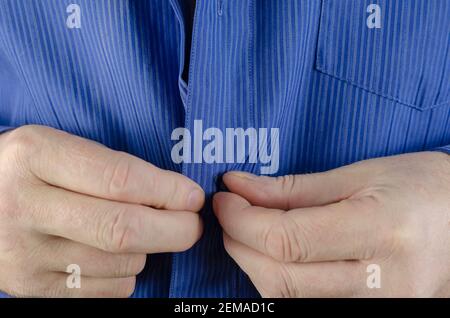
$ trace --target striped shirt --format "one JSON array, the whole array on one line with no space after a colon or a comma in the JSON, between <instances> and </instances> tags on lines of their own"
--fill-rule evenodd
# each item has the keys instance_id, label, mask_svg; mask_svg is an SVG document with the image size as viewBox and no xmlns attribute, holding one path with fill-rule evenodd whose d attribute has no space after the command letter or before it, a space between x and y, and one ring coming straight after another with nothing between
<instances>
[{"instance_id":1,"label":"striped shirt","mask_svg":"<svg viewBox=\"0 0 450 318\"><path fill-rule=\"evenodd\" d=\"M174 162L170 154L174 145L171 135L175 128L184 127L194 132L194 121L202 120L204 129L214 127L224 131L228 128L278 128L280 161L276 175L319 172L369 158L434 149L450 152L450 0L197 0L193 26L188 82L184 81L186 33L183 8L178 0L0 0L0 131L29 124L47 125L100 142L113 149L125 151L162 168L179 172L199 183L206 192L207 201L202 213L205 225L204 235L194 247L183 253L150 255L148 264L137 280L136 297L259 297L248 278L227 255L223 247L221 230L211 209L211 197L218 189L218 177L227 170L238 170L259 173L262 164L258 162Z\"/></svg>"}]
</instances>

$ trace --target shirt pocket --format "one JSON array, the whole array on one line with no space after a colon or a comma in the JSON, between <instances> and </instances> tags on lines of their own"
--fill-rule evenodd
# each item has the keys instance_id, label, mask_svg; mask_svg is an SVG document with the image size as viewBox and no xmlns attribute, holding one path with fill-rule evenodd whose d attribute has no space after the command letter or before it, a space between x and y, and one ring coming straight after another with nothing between
<instances>
[{"instance_id":1,"label":"shirt pocket","mask_svg":"<svg viewBox=\"0 0 450 318\"><path fill-rule=\"evenodd\" d=\"M376 94L399 104L423 111L437 107L450 105L450 0L322 0L322 8L315 65L316 70L371 93ZM379 10L381 23L379 27L369 28L368 19L374 23L374 8Z\"/></svg>"}]
</instances>

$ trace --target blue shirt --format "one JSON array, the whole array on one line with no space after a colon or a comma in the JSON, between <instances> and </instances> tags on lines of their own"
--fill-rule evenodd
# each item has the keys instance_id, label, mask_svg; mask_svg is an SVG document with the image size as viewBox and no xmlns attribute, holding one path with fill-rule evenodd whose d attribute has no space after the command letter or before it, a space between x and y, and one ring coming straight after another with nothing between
<instances>
[{"instance_id":1,"label":"blue shirt","mask_svg":"<svg viewBox=\"0 0 450 318\"><path fill-rule=\"evenodd\" d=\"M183 82L185 31L182 8L178 0L0 0L0 125L3 130L29 124L46 125L101 142L109 147L136 155L162 168L176 171L193 179L203 187L208 198L202 214L205 224L204 236L193 248L183 253L150 255L147 267L138 278L135 297L258 297L257 292L247 277L224 251L220 229L211 209L211 197L217 190L217 177L228 170L242 170L259 173L261 163L173 163L171 132L178 127L193 129L194 120L202 120L204 127L216 127L224 131L229 127L279 128L280 165L276 175L323 171L368 158L435 149L450 152L450 0L198 0L195 13L189 71L189 83ZM81 28L70 27L66 20L73 13L65 11L71 3L80 7Z\"/></svg>"}]
</instances>

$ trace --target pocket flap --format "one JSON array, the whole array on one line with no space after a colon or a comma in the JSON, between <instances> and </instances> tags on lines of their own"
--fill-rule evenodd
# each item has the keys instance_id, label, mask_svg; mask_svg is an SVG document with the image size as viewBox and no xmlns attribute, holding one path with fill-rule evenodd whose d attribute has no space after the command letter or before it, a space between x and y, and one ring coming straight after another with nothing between
<instances>
[{"instance_id":1,"label":"pocket flap","mask_svg":"<svg viewBox=\"0 0 450 318\"><path fill-rule=\"evenodd\" d=\"M322 0L322 12L315 68L319 71L371 92L405 105L422 110L450 104L450 0Z\"/></svg>"}]
</instances>

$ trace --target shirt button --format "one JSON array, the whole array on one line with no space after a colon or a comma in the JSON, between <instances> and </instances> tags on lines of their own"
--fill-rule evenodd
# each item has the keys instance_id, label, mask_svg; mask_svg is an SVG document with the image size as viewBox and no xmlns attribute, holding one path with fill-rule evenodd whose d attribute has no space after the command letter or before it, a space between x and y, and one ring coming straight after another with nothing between
<instances>
[{"instance_id":1,"label":"shirt button","mask_svg":"<svg viewBox=\"0 0 450 318\"><path fill-rule=\"evenodd\" d=\"M229 192L226 186L223 181L223 174L219 174L214 177L214 181L216 188L218 192Z\"/></svg>"}]
</instances>

